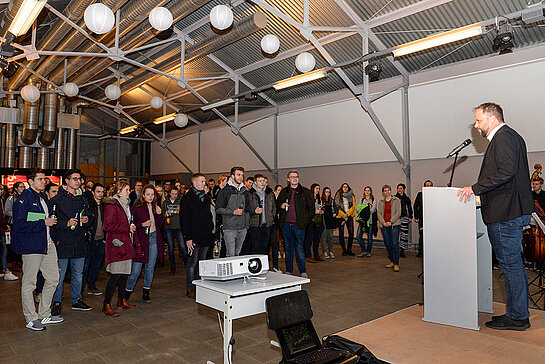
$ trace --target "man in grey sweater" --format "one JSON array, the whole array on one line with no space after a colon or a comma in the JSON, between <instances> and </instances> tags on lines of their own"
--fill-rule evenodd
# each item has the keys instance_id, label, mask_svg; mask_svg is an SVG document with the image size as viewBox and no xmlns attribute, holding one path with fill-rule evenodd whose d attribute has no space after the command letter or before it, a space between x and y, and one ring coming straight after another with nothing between
<instances>
[{"instance_id":1,"label":"man in grey sweater","mask_svg":"<svg viewBox=\"0 0 545 364\"><path fill-rule=\"evenodd\" d=\"M224 236L226 247L226 256L239 256L243 243L246 236L249 223L250 210L248 196L248 192L243 183L244 179L244 167L233 167L231 170L231 175L226 187L221 190L218 195L216 205L216 213L222 215Z\"/></svg>"}]
</instances>

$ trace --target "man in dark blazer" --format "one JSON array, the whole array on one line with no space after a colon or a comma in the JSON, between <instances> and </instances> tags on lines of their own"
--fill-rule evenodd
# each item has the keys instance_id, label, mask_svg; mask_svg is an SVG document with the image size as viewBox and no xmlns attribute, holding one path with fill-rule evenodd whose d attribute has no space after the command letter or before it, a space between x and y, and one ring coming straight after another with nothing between
<instances>
[{"instance_id":1,"label":"man in dark blazer","mask_svg":"<svg viewBox=\"0 0 545 364\"><path fill-rule=\"evenodd\" d=\"M512 330L523 331L530 327L529 317L528 280L521 256L522 230L530 221L530 215L535 210L531 192L526 146L522 137L515 131L504 123L502 107L493 103L484 103L475 108L475 127L490 143L485 153L477 183L472 186L465 187L458 192L460 199L468 200L472 194L480 196L483 220L487 225L488 234L505 279L507 298L505 315L493 316L491 321L485 323L487 327L500 330Z\"/></svg>"}]
</instances>

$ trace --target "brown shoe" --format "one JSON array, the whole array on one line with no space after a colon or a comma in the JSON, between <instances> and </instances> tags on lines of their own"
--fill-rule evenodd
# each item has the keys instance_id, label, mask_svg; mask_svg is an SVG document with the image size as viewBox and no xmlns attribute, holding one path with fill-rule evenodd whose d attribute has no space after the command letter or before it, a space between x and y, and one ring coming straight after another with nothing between
<instances>
[{"instance_id":1,"label":"brown shoe","mask_svg":"<svg viewBox=\"0 0 545 364\"><path fill-rule=\"evenodd\" d=\"M117 307L125 309L132 309L136 308L136 305L131 304L127 301L128 300L124 298L122 299L118 299L117 303Z\"/></svg>"},{"instance_id":2,"label":"brown shoe","mask_svg":"<svg viewBox=\"0 0 545 364\"><path fill-rule=\"evenodd\" d=\"M306 257L306 262L311 263L317 263L317 261L311 257L307 258Z\"/></svg>"},{"instance_id":3,"label":"brown shoe","mask_svg":"<svg viewBox=\"0 0 545 364\"><path fill-rule=\"evenodd\" d=\"M115 317L119 316L119 313L113 310L110 304L105 304L102 310L103 314L104 313L108 316Z\"/></svg>"},{"instance_id":4,"label":"brown shoe","mask_svg":"<svg viewBox=\"0 0 545 364\"><path fill-rule=\"evenodd\" d=\"M193 290L191 289L186 291L186 296L190 298L195 299L196 297L196 292Z\"/></svg>"},{"instance_id":5,"label":"brown shoe","mask_svg":"<svg viewBox=\"0 0 545 364\"><path fill-rule=\"evenodd\" d=\"M317 257L315 260L315 261L320 262L322 262L326 260L320 257Z\"/></svg>"}]
</instances>

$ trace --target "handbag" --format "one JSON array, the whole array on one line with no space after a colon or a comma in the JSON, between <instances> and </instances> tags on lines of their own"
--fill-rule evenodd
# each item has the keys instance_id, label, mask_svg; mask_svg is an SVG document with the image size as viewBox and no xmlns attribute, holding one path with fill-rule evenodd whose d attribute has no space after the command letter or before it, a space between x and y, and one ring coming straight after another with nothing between
<instances>
[{"instance_id":1,"label":"handbag","mask_svg":"<svg viewBox=\"0 0 545 364\"><path fill-rule=\"evenodd\" d=\"M355 355L358 355L359 359L358 364L390 364L387 362L379 359L370 351L362 344L360 344L337 335L330 335L322 339L323 346L335 350L340 350L347 351Z\"/></svg>"}]
</instances>

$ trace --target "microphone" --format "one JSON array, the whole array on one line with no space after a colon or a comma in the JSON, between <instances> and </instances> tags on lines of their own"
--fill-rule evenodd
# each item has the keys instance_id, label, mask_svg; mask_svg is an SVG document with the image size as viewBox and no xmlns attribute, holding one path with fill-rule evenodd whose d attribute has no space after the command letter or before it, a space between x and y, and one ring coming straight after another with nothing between
<instances>
[{"instance_id":1,"label":"microphone","mask_svg":"<svg viewBox=\"0 0 545 364\"><path fill-rule=\"evenodd\" d=\"M449 158L458 153L463 149L472 143L472 140L470 139L466 139L466 140L456 147L448 154L446 158Z\"/></svg>"}]
</instances>

